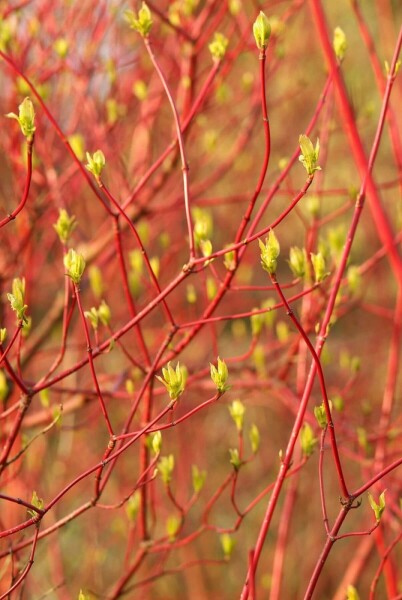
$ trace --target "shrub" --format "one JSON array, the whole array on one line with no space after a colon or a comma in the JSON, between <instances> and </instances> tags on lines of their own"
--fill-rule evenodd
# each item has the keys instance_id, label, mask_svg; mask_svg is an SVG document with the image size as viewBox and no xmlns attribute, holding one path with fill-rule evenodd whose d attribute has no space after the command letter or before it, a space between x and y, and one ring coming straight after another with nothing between
<instances>
[{"instance_id":1,"label":"shrub","mask_svg":"<svg viewBox=\"0 0 402 600\"><path fill-rule=\"evenodd\" d=\"M25 592L29 597L110 598L126 597L183 598L311 598L399 597L401 590L401 434L398 378L402 312L401 205L397 199L402 187L398 73L401 39L393 26L402 10L391 2L338 2L160 1L128 8L122 2L66 2L57 7L45 0L1 5L0 40L3 121L1 182L2 284L0 397L1 401L1 599Z\"/></svg>"}]
</instances>

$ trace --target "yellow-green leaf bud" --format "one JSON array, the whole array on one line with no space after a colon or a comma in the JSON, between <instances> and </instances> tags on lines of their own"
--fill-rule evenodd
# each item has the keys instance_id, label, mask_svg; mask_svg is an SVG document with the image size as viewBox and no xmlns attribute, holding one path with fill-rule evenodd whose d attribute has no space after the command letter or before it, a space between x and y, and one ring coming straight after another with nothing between
<instances>
[{"instance_id":1,"label":"yellow-green leaf bud","mask_svg":"<svg viewBox=\"0 0 402 600\"><path fill-rule=\"evenodd\" d=\"M230 458L230 462L232 465L235 471L239 470L242 464L239 453L238 449L234 449L229 449Z\"/></svg>"},{"instance_id":2,"label":"yellow-green leaf bud","mask_svg":"<svg viewBox=\"0 0 402 600\"><path fill-rule=\"evenodd\" d=\"M60 209L59 216L57 222L53 226L59 237L61 243L66 244L70 237L72 232L75 228L77 224L75 216L73 215L70 217L65 209Z\"/></svg>"},{"instance_id":3,"label":"yellow-green leaf bud","mask_svg":"<svg viewBox=\"0 0 402 600\"><path fill-rule=\"evenodd\" d=\"M289 265L292 272L295 276L299 278L303 278L306 272L307 258L305 249L301 249L297 247L291 247L289 255Z\"/></svg>"},{"instance_id":4,"label":"yellow-green leaf bud","mask_svg":"<svg viewBox=\"0 0 402 600\"><path fill-rule=\"evenodd\" d=\"M277 239L273 230L271 229L268 236L265 241L265 245L259 238L259 245L261 253L261 265L264 270L271 274L275 274L277 267L277 259L279 255L280 251L280 245Z\"/></svg>"},{"instance_id":5,"label":"yellow-green leaf bud","mask_svg":"<svg viewBox=\"0 0 402 600\"><path fill-rule=\"evenodd\" d=\"M222 60L225 55L229 42L229 41L223 34L219 33L215 33L213 41L208 46L213 59L213 60L218 61Z\"/></svg>"},{"instance_id":6,"label":"yellow-green leaf bud","mask_svg":"<svg viewBox=\"0 0 402 600\"><path fill-rule=\"evenodd\" d=\"M33 104L29 97L26 97L23 101L19 106L19 112L18 116L14 113L8 113L5 117L12 118L17 120L20 126L22 133L26 137L28 141L32 141L36 128L34 124L35 120L35 113L34 109Z\"/></svg>"},{"instance_id":7,"label":"yellow-green leaf bud","mask_svg":"<svg viewBox=\"0 0 402 600\"><path fill-rule=\"evenodd\" d=\"M234 400L229 407L229 411L232 418L235 423L238 432L241 432L243 428L244 418L246 408L240 400Z\"/></svg>"},{"instance_id":8,"label":"yellow-green leaf bud","mask_svg":"<svg viewBox=\"0 0 402 600\"><path fill-rule=\"evenodd\" d=\"M104 167L106 163L105 156L101 150L98 150L91 155L89 152L86 152L87 163L85 166L88 171L93 174L96 179L99 180L101 174Z\"/></svg>"},{"instance_id":9,"label":"yellow-green leaf bud","mask_svg":"<svg viewBox=\"0 0 402 600\"><path fill-rule=\"evenodd\" d=\"M253 32L256 44L259 50L263 50L267 47L268 43L271 33L271 27L267 17L261 10L258 16L253 25Z\"/></svg>"},{"instance_id":10,"label":"yellow-green leaf bud","mask_svg":"<svg viewBox=\"0 0 402 600\"><path fill-rule=\"evenodd\" d=\"M141 500L140 497L140 492L137 490L129 499L126 506L126 513L130 521L134 522L138 514L140 507Z\"/></svg>"},{"instance_id":11,"label":"yellow-green leaf bud","mask_svg":"<svg viewBox=\"0 0 402 600\"><path fill-rule=\"evenodd\" d=\"M319 252L316 254L312 253L310 254L314 272L315 282L320 283L329 274L326 270L325 260L321 252Z\"/></svg>"},{"instance_id":12,"label":"yellow-green leaf bud","mask_svg":"<svg viewBox=\"0 0 402 600\"><path fill-rule=\"evenodd\" d=\"M228 373L228 369L226 363L218 357L218 366L216 367L210 363L210 370L211 378L219 392L222 393L228 390L229 386L227 385Z\"/></svg>"},{"instance_id":13,"label":"yellow-green leaf bud","mask_svg":"<svg viewBox=\"0 0 402 600\"><path fill-rule=\"evenodd\" d=\"M171 481L175 463L173 454L171 454L168 456L161 457L158 463L158 470L160 473L163 481L167 486Z\"/></svg>"},{"instance_id":14,"label":"yellow-green leaf bud","mask_svg":"<svg viewBox=\"0 0 402 600\"><path fill-rule=\"evenodd\" d=\"M336 27L334 31L333 44L334 51L336 56L338 60L342 61L344 57L348 46L346 36L344 32L340 27Z\"/></svg>"},{"instance_id":15,"label":"yellow-green leaf bud","mask_svg":"<svg viewBox=\"0 0 402 600\"><path fill-rule=\"evenodd\" d=\"M220 539L221 545L225 559L225 560L229 560L230 559L236 544L236 542L229 534L225 533L220 536Z\"/></svg>"},{"instance_id":16,"label":"yellow-green leaf bud","mask_svg":"<svg viewBox=\"0 0 402 600\"><path fill-rule=\"evenodd\" d=\"M75 284L79 283L84 272L86 263L82 255L78 253L74 250L70 249L68 253L64 257L64 264L66 271L67 276L71 278Z\"/></svg>"},{"instance_id":17,"label":"yellow-green leaf bud","mask_svg":"<svg viewBox=\"0 0 402 600\"><path fill-rule=\"evenodd\" d=\"M316 445L318 441L315 437L313 431L311 427L308 423L305 423L302 428L300 434L300 439L302 451L305 457L309 457L313 452Z\"/></svg>"},{"instance_id":18,"label":"yellow-green leaf bud","mask_svg":"<svg viewBox=\"0 0 402 600\"><path fill-rule=\"evenodd\" d=\"M152 449L155 455L159 454L161 450L162 446L162 435L161 431L156 431L151 437L151 443Z\"/></svg>"},{"instance_id":19,"label":"yellow-green leaf bud","mask_svg":"<svg viewBox=\"0 0 402 600\"><path fill-rule=\"evenodd\" d=\"M134 11L130 10L126 10L124 14L124 18L131 28L138 32L143 37L147 37L151 29L153 23L151 11L144 1L142 6L137 15Z\"/></svg>"},{"instance_id":20,"label":"yellow-green leaf bud","mask_svg":"<svg viewBox=\"0 0 402 600\"><path fill-rule=\"evenodd\" d=\"M255 454L258 452L260 445L260 435L258 427L254 424L250 427L249 434L249 439L251 446L253 454Z\"/></svg>"},{"instance_id":21,"label":"yellow-green leaf bud","mask_svg":"<svg viewBox=\"0 0 402 600\"><path fill-rule=\"evenodd\" d=\"M156 376L159 381L165 386L169 394L170 400L177 400L180 395L184 392L185 387L185 383L186 377L185 368L180 366L180 363L178 362L175 369L172 367L170 361L166 368L162 368L162 373L163 377Z\"/></svg>"},{"instance_id":22,"label":"yellow-green leaf bud","mask_svg":"<svg viewBox=\"0 0 402 600\"><path fill-rule=\"evenodd\" d=\"M93 306L89 311L85 311L84 313L85 317L89 320L94 330L97 330L99 323L99 317L97 309Z\"/></svg>"},{"instance_id":23,"label":"yellow-green leaf bud","mask_svg":"<svg viewBox=\"0 0 402 600\"><path fill-rule=\"evenodd\" d=\"M319 141L317 138L316 146L314 147L310 139L305 135L303 134L299 136L299 143L301 151L301 155L299 156L299 160L305 168L309 177L313 175L316 170L321 170L321 167L317 165L319 154L320 144L319 146Z\"/></svg>"},{"instance_id":24,"label":"yellow-green leaf bud","mask_svg":"<svg viewBox=\"0 0 402 600\"><path fill-rule=\"evenodd\" d=\"M177 533L180 527L181 523L180 519L176 516L172 515L173 516L169 516L166 522L166 532L168 536L168 538L170 542L174 542L176 538Z\"/></svg>"},{"instance_id":25,"label":"yellow-green leaf bud","mask_svg":"<svg viewBox=\"0 0 402 600\"><path fill-rule=\"evenodd\" d=\"M368 497L369 501L371 507L374 512L376 520L378 523L381 519L381 518L386 506L385 499L385 493L386 489L380 494L378 504L375 501L373 497L370 493L368 493Z\"/></svg>"},{"instance_id":26,"label":"yellow-green leaf bud","mask_svg":"<svg viewBox=\"0 0 402 600\"><path fill-rule=\"evenodd\" d=\"M194 493L197 494L200 492L204 485L206 480L207 475L207 471L204 470L200 471L198 467L196 465L192 465L192 482Z\"/></svg>"},{"instance_id":27,"label":"yellow-green leaf bud","mask_svg":"<svg viewBox=\"0 0 402 600\"><path fill-rule=\"evenodd\" d=\"M103 279L102 273L99 267L95 265L91 265L89 269L89 276L90 286L93 293L96 298L101 298L104 292L104 288Z\"/></svg>"},{"instance_id":28,"label":"yellow-green leaf bud","mask_svg":"<svg viewBox=\"0 0 402 600\"><path fill-rule=\"evenodd\" d=\"M25 299L25 279L15 278L12 284L12 293L8 293L7 296L13 311L16 312L18 321L25 323L27 322L27 318L25 314L26 310L29 307L24 303Z\"/></svg>"},{"instance_id":29,"label":"yellow-green leaf bud","mask_svg":"<svg viewBox=\"0 0 402 600\"><path fill-rule=\"evenodd\" d=\"M9 387L6 376L5 375L3 371L4 370L0 370L0 401L3 402L7 399L9 392Z\"/></svg>"}]
</instances>

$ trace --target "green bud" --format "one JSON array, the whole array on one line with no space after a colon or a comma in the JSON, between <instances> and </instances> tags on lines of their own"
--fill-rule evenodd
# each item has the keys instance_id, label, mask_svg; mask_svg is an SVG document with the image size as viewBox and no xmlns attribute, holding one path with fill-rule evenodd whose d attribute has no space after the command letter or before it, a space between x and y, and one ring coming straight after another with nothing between
<instances>
[{"instance_id":1,"label":"green bud","mask_svg":"<svg viewBox=\"0 0 402 600\"><path fill-rule=\"evenodd\" d=\"M174 457L172 454L168 456L161 457L158 463L158 469L161 475L163 481L166 485L170 483L175 464Z\"/></svg>"},{"instance_id":2,"label":"green bud","mask_svg":"<svg viewBox=\"0 0 402 600\"><path fill-rule=\"evenodd\" d=\"M135 390L134 381L133 383L132 379L127 379L125 382L125 388L128 394L133 394Z\"/></svg>"},{"instance_id":3,"label":"green bud","mask_svg":"<svg viewBox=\"0 0 402 600\"><path fill-rule=\"evenodd\" d=\"M104 167L106 163L105 156L101 150L98 150L91 155L89 152L86 152L87 163L85 166L88 171L94 175L95 179L99 180L101 174Z\"/></svg>"},{"instance_id":4,"label":"green bud","mask_svg":"<svg viewBox=\"0 0 402 600\"><path fill-rule=\"evenodd\" d=\"M212 129L208 129L203 135L203 144L204 148L208 153L212 153L216 148L217 142L219 138L217 130Z\"/></svg>"},{"instance_id":5,"label":"green bud","mask_svg":"<svg viewBox=\"0 0 402 600\"><path fill-rule=\"evenodd\" d=\"M325 407L323 402L321 405L317 406L314 407L314 414L316 419L319 426L323 429L328 426L328 422ZM332 410L332 404L329 400L330 410Z\"/></svg>"},{"instance_id":6,"label":"green bud","mask_svg":"<svg viewBox=\"0 0 402 600\"><path fill-rule=\"evenodd\" d=\"M284 344L288 341L290 333L288 324L284 321L279 321L276 325L276 335L279 342Z\"/></svg>"},{"instance_id":7,"label":"green bud","mask_svg":"<svg viewBox=\"0 0 402 600\"><path fill-rule=\"evenodd\" d=\"M369 492L368 495L369 502L371 507L374 512L375 516L377 522L380 522L381 518L386 506L385 499L385 493L386 489L380 494L379 499L379 503L377 504L372 496Z\"/></svg>"},{"instance_id":8,"label":"green bud","mask_svg":"<svg viewBox=\"0 0 402 600\"><path fill-rule=\"evenodd\" d=\"M107 121L108 125L113 126L117 122L119 118L124 116L126 113L126 109L123 104L119 104L115 98L108 98L106 101L106 105Z\"/></svg>"},{"instance_id":9,"label":"green bud","mask_svg":"<svg viewBox=\"0 0 402 600\"><path fill-rule=\"evenodd\" d=\"M105 71L107 75L110 84L112 85L116 82L117 76L117 72L116 63L114 59L110 57L106 59L104 64L105 66Z\"/></svg>"},{"instance_id":10,"label":"green bud","mask_svg":"<svg viewBox=\"0 0 402 600\"><path fill-rule=\"evenodd\" d=\"M0 342L2 345L5 341L7 337L7 329L5 328L1 328L0 331Z\"/></svg>"},{"instance_id":11,"label":"green bud","mask_svg":"<svg viewBox=\"0 0 402 600\"><path fill-rule=\"evenodd\" d=\"M255 368L257 372L260 377L265 377L266 375L265 356L265 352L264 348L261 344L257 344L254 350L252 355Z\"/></svg>"},{"instance_id":12,"label":"green bud","mask_svg":"<svg viewBox=\"0 0 402 600\"><path fill-rule=\"evenodd\" d=\"M299 136L299 143L301 151L301 155L299 156L299 160L303 165L307 172L308 176L312 176L314 172L322 169L317 164L318 159L319 155L319 151L320 147L318 138L315 147L315 149L310 139L305 135L303 134Z\"/></svg>"},{"instance_id":13,"label":"green bud","mask_svg":"<svg viewBox=\"0 0 402 600\"><path fill-rule=\"evenodd\" d=\"M241 80L242 86L245 92L250 92L252 89L254 81L254 74L248 71L242 75L242 79Z\"/></svg>"},{"instance_id":14,"label":"green bud","mask_svg":"<svg viewBox=\"0 0 402 600\"><path fill-rule=\"evenodd\" d=\"M229 560L230 559L236 544L236 542L229 534L225 533L220 536L221 548L222 546L222 548L225 560Z\"/></svg>"},{"instance_id":15,"label":"green bud","mask_svg":"<svg viewBox=\"0 0 402 600\"><path fill-rule=\"evenodd\" d=\"M236 251L232 250L227 252L224 255L224 264L225 268L229 271L234 271L236 268L236 259L235 252Z\"/></svg>"},{"instance_id":16,"label":"green bud","mask_svg":"<svg viewBox=\"0 0 402 600\"><path fill-rule=\"evenodd\" d=\"M77 253L74 249L70 249L64 257L64 264L66 271L67 276L71 278L75 284L79 283L84 272L86 263L82 255Z\"/></svg>"},{"instance_id":17,"label":"green bud","mask_svg":"<svg viewBox=\"0 0 402 600\"><path fill-rule=\"evenodd\" d=\"M40 402L43 408L48 408L50 405L50 397L49 388L44 388L46 389L42 389L39 393L39 396Z\"/></svg>"},{"instance_id":18,"label":"green bud","mask_svg":"<svg viewBox=\"0 0 402 600\"><path fill-rule=\"evenodd\" d=\"M358 267L353 265L348 268L347 275L347 279L349 290L352 295L357 295L361 292L362 284L362 278Z\"/></svg>"},{"instance_id":19,"label":"green bud","mask_svg":"<svg viewBox=\"0 0 402 600\"><path fill-rule=\"evenodd\" d=\"M302 428L300 434L300 439L302 451L305 457L309 457L313 452L316 445L318 441L314 436L313 430L309 424L305 423Z\"/></svg>"},{"instance_id":20,"label":"green bud","mask_svg":"<svg viewBox=\"0 0 402 600\"><path fill-rule=\"evenodd\" d=\"M27 318L25 314L26 310L29 307L24 303L25 297L25 279L15 278L12 284L12 293L8 293L7 296L13 311L16 312L18 321L27 322Z\"/></svg>"},{"instance_id":21,"label":"green bud","mask_svg":"<svg viewBox=\"0 0 402 600\"><path fill-rule=\"evenodd\" d=\"M329 274L326 270L325 260L321 252L316 253L318 254L310 253L311 261L313 266L315 281L316 283L320 283Z\"/></svg>"},{"instance_id":22,"label":"green bud","mask_svg":"<svg viewBox=\"0 0 402 600\"><path fill-rule=\"evenodd\" d=\"M44 508L44 503L43 499L39 498L36 492L37 491L34 491L32 496L31 503L33 506L41 510ZM33 517L37 517L38 513L32 509L28 509L28 513Z\"/></svg>"},{"instance_id":23,"label":"green bud","mask_svg":"<svg viewBox=\"0 0 402 600\"><path fill-rule=\"evenodd\" d=\"M90 595L83 592L82 589L81 589L79 593L78 600L91 600L91 596Z\"/></svg>"},{"instance_id":24,"label":"green bud","mask_svg":"<svg viewBox=\"0 0 402 600\"><path fill-rule=\"evenodd\" d=\"M184 392L185 386L185 379L186 379L184 367L180 367L180 363L178 362L175 369L172 368L170 361L166 368L162 368L163 379L161 376L156 376L159 381L165 386L169 394L170 400L177 400L180 395Z\"/></svg>"},{"instance_id":25,"label":"green bud","mask_svg":"<svg viewBox=\"0 0 402 600\"><path fill-rule=\"evenodd\" d=\"M217 289L215 281L213 278L209 277L206 282L207 293L207 297L209 301L213 300L216 295Z\"/></svg>"},{"instance_id":26,"label":"green bud","mask_svg":"<svg viewBox=\"0 0 402 600\"><path fill-rule=\"evenodd\" d=\"M84 311L84 313L85 317L89 320L94 330L97 330L99 323L99 317L97 309L93 307L88 311Z\"/></svg>"},{"instance_id":27,"label":"green bud","mask_svg":"<svg viewBox=\"0 0 402 600\"><path fill-rule=\"evenodd\" d=\"M53 48L58 56L61 58L65 58L66 57L68 53L69 47L68 41L64 38L57 38L53 44Z\"/></svg>"},{"instance_id":28,"label":"green bud","mask_svg":"<svg viewBox=\"0 0 402 600\"><path fill-rule=\"evenodd\" d=\"M84 137L80 133L76 133L68 136L68 142L74 153L81 162L85 156L85 144Z\"/></svg>"},{"instance_id":29,"label":"green bud","mask_svg":"<svg viewBox=\"0 0 402 600\"><path fill-rule=\"evenodd\" d=\"M197 301L197 295L196 290L193 284L188 284L186 290L186 298L188 303L191 304L195 304Z\"/></svg>"},{"instance_id":30,"label":"green bud","mask_svg":"<svg viewBox=\"0 0 402 600\"><path fill-rule=\"evenodd\" d=\"M344 408L344 401L342 397L338 394L337 394L332 397L332 403L334 407L338 412L342 412Z\"/></svg>"},{"instance_id":31,"label":"green bud","mask_svg":"<svg viewBox=\"0 0 402 600\"><path fill-rule=\"evenodd\" d=\"M148 93L148 88L145 82L141 80L137 80L133 85L133 86L132 90L134 95L139 101L143 101L147 99Z\"/></svg>"},{"instance_id":32,"label":"green bud","mask_svg":"<svg viewBox=\"0 0 402 600\"><path fill-rule=\"evenodd\" d=\"M258 336L261 332L262 328L264 324L264 314L260 313L255 313L250 316L251 327L252 335L254 336ZM259 310L256 308L252 310L254 311Z\"/></svg>"},{"instance_id":33,"label":"green bud","mask_svg":"<svg viewBox=\"0 0 402 600\"><path fill-rule=\"evenodd\" d=\"M151 443L152 449L155 455L159 454L161 450L162 446L162 435L161 431L158 431L151 435Z\"/></svg>"},{"instance_id":34,"label":"green bud","mask_svg":"<svg viewBox=\"0 0 402 600\"><path fill-rule=\"evenodd\" d=\"M160 261L158 257L156 256L150 258L150 265L153 272L156 278L158 278L160 270Z\"/></svg>"},{"instance_id":35,"label":"green bud","mask_svg":"<svg viewBox=\"0 0 402 600\"><path fill-rule=\"evenodd\" d=\"M261 253L261 267L265 270L270 274L275 274L277 267L277 259L279 255L280 251L280 246L278 241L273 230L271 229L268 236L265 241L265 245L259 238L259 245Z\"/></svg>"},{"instance_id":36,"label":"green bud","mask_svg":"<svg viewBox=\"0 0 402 600\"><path fill-rule=\"evenodd\" d=\"M59 213L59 217L57 221L53 226L58 235L60 240L62 244L66 244L70 237L72 232L75 228L77 224L75 216L73 215L70 217L65 209L60 209Z\"/></svg>"},{"instance_id":37,"label":"green bud","mask_svg":"<svg viewBox=\"0 0 402 600\"><path fill-rule=\"evenodd\" d=\"M346 50L348 46L345 33L340 27L336 27L334 31L333 44L334 51L337 58L341 61L343 60Z\"/></svg>"},{"instance_id":38,"label":"green bud","mask_svg":"<svg viewBox=\"0 0 402 600\"><path fill-rule=\"evenodd\" d=\"M238 432L242 432L244 420L245 410L246 410L243 404L240 400L234 400L229 407L229 411L232 418L235 423Z\"/></svg>"},{"instance_id":39,"label":"green bud","mask_svg":"<svg viewBox=\"0 0 402 600\"><path fill-rule=\"evenodd\" d=\"M9 392L9 387L6 376L5 375L3 371L4 370L0 370L0 401L3 402L7 399Z\"/></svg>"},{"instance_id":40,"label":"green bud","mask_svg":"<svg viewBox=\"0 0 402 600\"><path fill-rule=\"evenodd\" d=\"M172 515L173 516L169 516L166 522L166 531L170 542L174 542L176 538L177 533L180 527L181 523L180 519L176 516Z\"/></svg>"},{"instance_id":41,"label":"green bud","mask_svg":"<svg viewBox=\"0 0 402 600\"><path fill-rule=\"evenodd\" d=\"M130 265L133 271L134 271L141 275L143 272L143 268L144 264L143 257L142 253L140 249L136 249L129 252L129 259Z\"/></svg>"},{"instance_id":42,"label":"green bud","mask_svg":"<svg viewBox=\"0 0 402 600\"><path fill-rule=\"evenodd\" d=\"M258 452L260 445L260 434L258 428L254 423L250 428L249 433L249 438L253 454L255 454Z\"/></svg>"},{"instance_id":43,"label":"green bud","mask_svg":"<svg viewBox=\"0 0 402 600\"><path fill-rule=\"evenodd\" d=\"M346 231L344 225L339 225L341 226L331 228L328 230L327 239L330 252L335 255L336 258L340 257L345 243Z\"/></svg>"},{"instance_id":44,"label":"green bud","mask_svg":"<svg viewBox=\"0 0 402 600\"><path fill-rule=\"evenodd\" d=\"M230 0L229 5L229 12L230 12L232 16L236 16L240 13L241 7L241 0Z\"/></svg>"},{"instance_id":45,"label":"green bud","mask_svg":"<svg viewBox=\"0 0 402 600\"><path fill-rule=\"evenodd\" d=\"M320 209L320 198L316 195L312 195L307 198L306 207L311 216L316 217L319 215Z\"/></svg>"},{"instance_id":46,"label":"green bud","mask_svg":"<svg viewBox=\"0 0 402 600\"><path fill-rule=\"evenodd\" d=\"M306 272L307 260L306 253L305 249L301 249L297 247L291 247L289 257L289 265L292 272L296 277L303 278Z\"/></svg>"},{"instance_id":47,"label":"green bud","mask_svg":"<svg viewBox=\"0 0 402 600\"><path fill-rule=\"evenodd\" d=\"M214 61L218 61L222 60L225 55L229 42L229 41L223 34L219 33L215 33L213 41L209 45L208 47Z\"/></svg>"},{"instance_id":48,"label":"green bud","mask_svg":"<svg viewBox=\"0 0 402 600\"><path fill-rule=\"evenodd\" d=\"M211 238L213 231L213 221L210 212L199 207L195 207L192 211L192 215L194 220L194 239L196 244L199 245L201 241L206 240Z\"/></svg>"},{"instance_id":49,"label":"green bud","mask_svg":"<svg viewBox=\"0 0 402 600\"><path fill-rule=\"evenodd\" d=\"M102 273L98 266L92 264L89 270L89 277L90 285L92 292L97 299L101 298L104 292L104 288L103 279Z\"/></svg>"},{"instance_id":50,"label":"green bud","mask_svg":"<svg viewBox=\"0 0 402 600\"><path fill-rule=\"evenodd\" d=\"M234 468L235 472L239 470L242 464L242 463L240 459L238 448L234 449L229 449L230 458L230 462Z\"/></svg>"},{"instance_id":51,"label":"green bud","mask_svg":"<svg viewBox=\"0 0 402 600\"><path fill-rule=\"evenodd\" d=\"M271 27L269 22L265 14L261 10L258 16L253 25L253 32L256 44L259 50L263 50L267 47L268 43L271 33Z\"/></svg>"},{"instance_id":52,"label":"green bud","mask_svg":"<svg viewBox=\"0 0 402 600\"><path fill-rule=\"evenodd\" d=\"M218 366L216 367L210 363L210 372L211 378L217 389L221 394L231 388L227 385L228 373L228 369L226 363L218 357Z\"/></svg>"},{"instance_id":53,"label":"green bud","mask_svg":"<svg viewBox=\"0 0 402 600\"><path fill-rule=\"evenodd\" d=\"M372 452L372 447L370 443L369 442L367 432L363 427L358 427L356 430L357 436L357 440L360 447L364 450L367 455L370 455Z\"/></svg>"},{"instance_id":54,"label":"green bud","mask_svg":"<svg viewBox=\"0 0 402 600\"><path fill-rule=\"evenodd\" d=\"M137 15L134 11L130 10L126 10L124 13L124 18L131 28L138 32L143 37L147 37L151 29L153 23L152 19L152 15L150 10L144 1L142 6Z\"/></svg>"},{"instance_id":55,"label":"green bud","mask_svg":"<svg viewBox=\"0 0 402 600\"><path fill-rule=\"evenodd\" d=\"M273 298L269 298L261 304L261 308L265 310L264 317L265 326L269 329L272 329L276 318L276 312L271 308L275 305L275 301Z\"/></svg>"},{"instance_id":56,"label":"green bud","mask_svg":"<svg viewBox=\"0 0 402 600\"><path fill-rule=\"evenodd\" d=\"M360 600L360 597L356 589L353 585L348 585L346 592L346 600Z\"/></svg>"},{"instance_id":57,"label":"green bud","mask_svg":"<svg viewBox=\"0 0 402 600\"><path fill-rule=\"evenodd\" d=\"M13 118L17 120L20 126L22 133L26 137L28 141L32 141L36 128L34 124L35 120L35 115L34 108L32 102L28 96L23 101L19 106L19 113L18 117L15 113L9 113L4 116L9 118Z\"/></svg>"},{"instance_id":58,"label":"green bud","mask_svg":"<svg viewBox=\"0 0 402 600\"><path fill-rule=\"evenodd\" d=\"M196 465L192 465L192 481L193 489L195 494L198 494L204 486L206 479L207 475L207 471L204 470L200 471L198 467Z\"/></svg>"},{"instance_id":59,"label":"green bud","mask_svg":"<svg viewBox=\"0 0 402 600\"><path fill-rule=\"evenodd\" d=\"M103 299L98 309L98 316L101 323L105 326L109 326L111 318L111 312L110 308L104 300Z\"/></svg>"},{"instance_id":60,"label":"green bud","mask_svg":"<svg viewBox=\"0 0 402 600\"><path fill-rule=\"evenodd\" d=\"M134 493L129 499L126 506L126 513L128 518L131 522L135 521L139 511L140 507L141 499L139 490L138 490L134 492Z\"/></svg>"},{"instance_id":61,"label":"green bud","mask_svg":"<svg viewBox=\"0 0 402 600\"><path fill-rule=\"evenodd\" d=\"M211 255L213 250L212 244L210 240L201 240L199 245L202 253L204 257L207 257ZM212 259L208 261L205 261L205 265L211 264L212 260Z\"/></svg>"}]
</instances>

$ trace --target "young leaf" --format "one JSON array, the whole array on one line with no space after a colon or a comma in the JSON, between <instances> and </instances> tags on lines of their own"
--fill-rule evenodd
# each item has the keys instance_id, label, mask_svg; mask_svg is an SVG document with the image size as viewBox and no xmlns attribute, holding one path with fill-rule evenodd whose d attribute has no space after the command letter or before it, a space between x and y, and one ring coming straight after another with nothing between
<instances>
[{"instance_id":1,"label":"young leaf","mask_svg":"<svg viewBox=\"0 0 402 600\"><path fill-rule=\"evenodd\" d=\"M207 475L207 471L203 470L204 471L200 471L198 467L196 465L192 465L192 479L193 489L196 494L200 492L204 485L206 480Z\"/></svg>"},{"instance_id":2,"label":"young leaf","mask_svg":"<svg viewBox=\"0 0 402 600\"><path fill-rule=\"evenodd\" d=\"M240 400L234 400L229 407L229 411L238 431L241 432L243 428L243 426L245 411L246 410L243 404Z\"/></svg>"},{"instance_id":3,"label":"young leaf","mask_svg":"<svg viewBox=\"0 0 402 600\"><path fill-rule=\"evenodd\" d=\"M379 496L378 505L375 501L373 497L370 493L368 493L368 497L370 505L375 515L376 521L380 522L381 518L386 506L385 499L385 489Z\"/></svg>"},{"instance_id":4,"label":"young leaf","mask_svg":"<svg viewBox=\"0 0 402 600\"><path fill-rule=\"evenodd\" d=\"M228 373L228 369L226 363L218 357L217 361L219 362L217 367L210 363L210 370L211 378L217 389L221 394L231 388L227 385Z\"/></svg>"},{"instance_id":5,"label":"young leaf","mask_svg":"<svg viewBox=\"0 0 402 600\"><path fill-rule=\"evenodd\" d=\"M253 25L253 33L256 44L259 50L264 50L268 44L269 39L271 34L271 27L267 17L261 10L258 16Z\"/></svg>"},{"instance_id":6,"label":"young leaf","mask_svg":"<svg viewBox=\"0 0 402 600\"><path fill-rule=\"evenodd\" d=\"M222 549L226 560L229 560L232 554L236 544L236 542L229 534L225 533L220 536L220 540Z\"/></svg>"}]
</instances>

